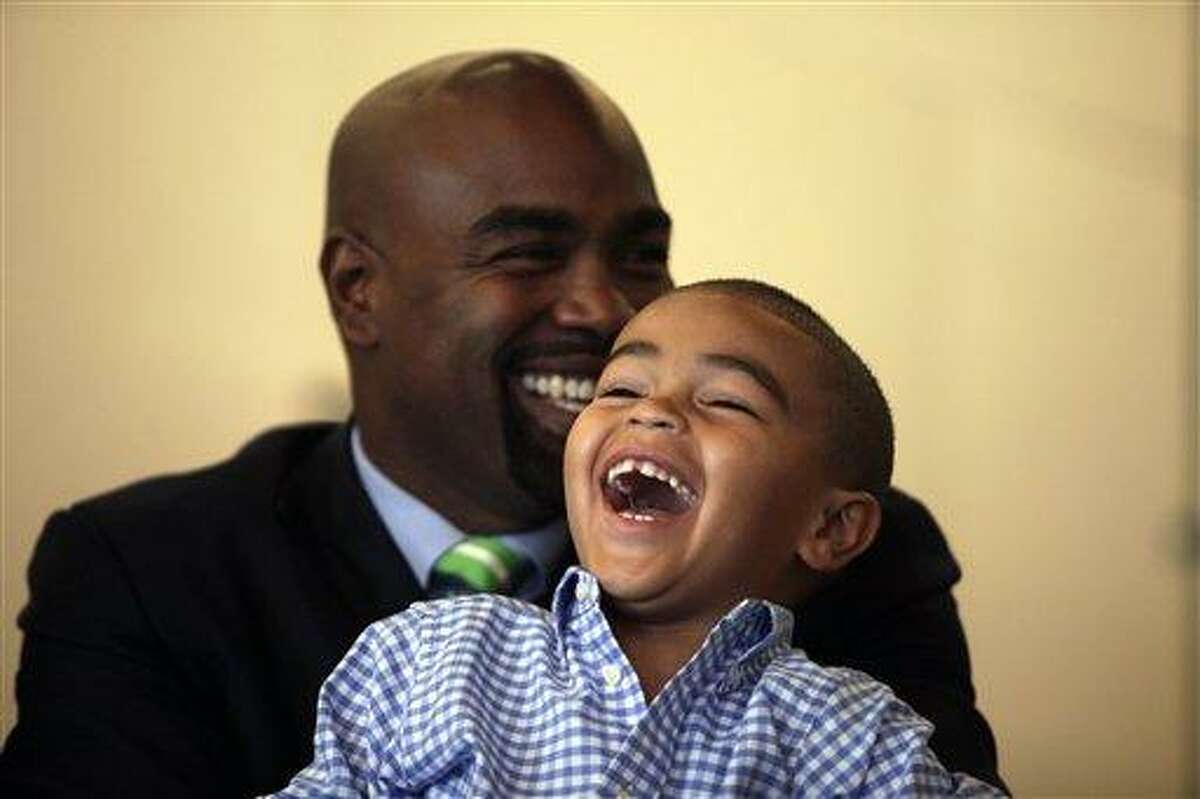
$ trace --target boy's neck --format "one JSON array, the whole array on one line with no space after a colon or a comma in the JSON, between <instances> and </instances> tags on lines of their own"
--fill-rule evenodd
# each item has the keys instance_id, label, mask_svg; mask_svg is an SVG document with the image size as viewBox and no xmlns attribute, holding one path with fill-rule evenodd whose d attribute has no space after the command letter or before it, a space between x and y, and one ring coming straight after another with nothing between
<instances>
[{"instance_id":1,"label":"boy's neck","mask_svg":"<svg viewBox=\"0 0 1200 799\"><path fill-rule=\"evenodd\" d=\"M701 618L662 622L650 621L624 615L610 607L605 607L605 613L618 644L637 674L647 703L652 702L669 680L680 671L702 645L718 618Z\"/></svg>"}]
</instances>

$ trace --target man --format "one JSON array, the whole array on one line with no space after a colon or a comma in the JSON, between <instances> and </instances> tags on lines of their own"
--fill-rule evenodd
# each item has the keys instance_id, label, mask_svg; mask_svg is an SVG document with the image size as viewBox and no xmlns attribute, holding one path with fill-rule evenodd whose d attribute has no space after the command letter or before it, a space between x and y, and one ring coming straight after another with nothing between
<instances>
[{"instance_id":1,"label":"man","mask_svg":"<svg viewBox=\"0 0 1200 799\"><path fill-rule=\"evenodd\" d=\"M504 533L539 564L527 596L551 585L571 557L562 530L561 454L565 433L590 392L608 344L625 320L672 284L666 266L670 229L639 142L618 108L588 81L555 60L524 52L445 57L401 74L365 96L343 121L332 148L322 277L350 367L354 417L350 425L310 425L265 433L227 462L189 475L160 478L76 505L49 520L30 567L31 599L20 620L26 635L18 684L20 720L4 751L2 786L16 795L223 796L278 790L309 759L318 685L365 626L421 598L439 549L466 533ZM948 766L994 780L995 746L974 705L965 642L949 590L960 574L937 527L919 503L897 493L887 498L879 546L840 582L807 605L798 640L818 662L857 666L884 680L939 727L932 745Z\"/></svg>"}]
</instances>

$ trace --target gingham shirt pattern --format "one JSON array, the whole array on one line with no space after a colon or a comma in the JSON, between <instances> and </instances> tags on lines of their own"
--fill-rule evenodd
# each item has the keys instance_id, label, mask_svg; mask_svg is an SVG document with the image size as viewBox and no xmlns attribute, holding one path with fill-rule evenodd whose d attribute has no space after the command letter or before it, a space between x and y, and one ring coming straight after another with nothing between
<instances>
[{"instance_id":1,"label":"gingham shirt pattern","mask_svg":"<svg viewBox=\"0 0 1200 799\"><path fill-rule=\"evenodd\" d=\"M820 668L791 646L791 613L767 602L744 601L713 628L703 646L649 706L601 611L597 582L577 567L563 576L550 612L505 597L473 596L418 604L367 629L323 686L319 699L314 761L277 797L429 796L452 797L752 797L756 796L887 797L1003 796L1000 792L967 776L948 774L925 745L932 728L885 687L855 670Z\"/></svg>"}]
</instances>

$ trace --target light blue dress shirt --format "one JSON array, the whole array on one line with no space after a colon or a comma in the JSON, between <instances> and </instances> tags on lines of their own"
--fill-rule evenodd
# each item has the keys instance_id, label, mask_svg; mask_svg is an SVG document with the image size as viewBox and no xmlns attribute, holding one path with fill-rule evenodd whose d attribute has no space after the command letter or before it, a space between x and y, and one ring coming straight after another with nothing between
<instances>
[{"instance_id":1,"label":"light blue dress shirt","mask_svg":"<svg viewBox=\"0 0 1200 799\"><path fill-rule=\"evenodd\" d=\"M440 555L468 536L431 508L398 486L371 462L362 445L359 429L355 426L351 432L351 445L353 460L364 489L388 532L423 586L427 586L433 565ZM548 588L548 576L563 559L568 550L569 538L564 520L558 519L543 527L530 531L500 535L501 539L514 550L530 558L535 565L535 574L521 589L519 597L532 600L543 596Z\"/></svg>"},{"instance_id":2,"label":"light blue dress shirt","mask_svg":"<svg viewBox=\"0 0 1200 799\"><path fill-rule=\"evenodd\" d=\"M822 668L790 646L793 616L786 609L761 601L745 601L714 626L701 648L649 704L603 613L597 580L583 569L571 568L560 583L551 612L505 597L482 595L420 603L367 629L323 686L318 703L314 760L277 796L289 799L372 797L770 797L1001 797L1003 793L970 777L946 772L927 745L933 727L871 677L848 669Z\"/></svg>"}]
</instances>

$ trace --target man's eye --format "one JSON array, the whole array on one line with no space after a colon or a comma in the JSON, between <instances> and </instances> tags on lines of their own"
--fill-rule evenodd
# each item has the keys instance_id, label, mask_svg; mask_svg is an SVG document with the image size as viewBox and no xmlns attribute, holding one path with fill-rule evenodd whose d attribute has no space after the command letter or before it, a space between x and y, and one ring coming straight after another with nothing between
<instances>
[{"instance_id":1,"label":"man's eye","mask_svg":"<svg viewBox=\"0 0 1200 799\"><path fill-rule=\"evenodd\" d=\"M621 260L622 265L631 272L642 274L649 274L656 277L665 271L668 260L668 249L665 244L653 243L647 243L633 247L622 255Z\"/></svg>"},{"instance_id":2,"label":"man's eye","mask_svg":"<svg viewBox=\"0 0 1200 799\"><path fill-rule=\"evenodd\" d=\"M530 262L542 264L566 260L566 249L558 244L541 242L514 246L502 250L493 256L491 260L498 263L513 262Z\"/></svg>"},{"instance_id":3,"label":"man's eye","mask_svg":"<svg viewBox=\"0 0 1200 799\"><path fill-rule=\"evenodd\" d=\"M662 264L668 260L668 250L665 244L648 244L635 248L630 254L630 259L635 261Z\"/></svg>"}]
</instances>

